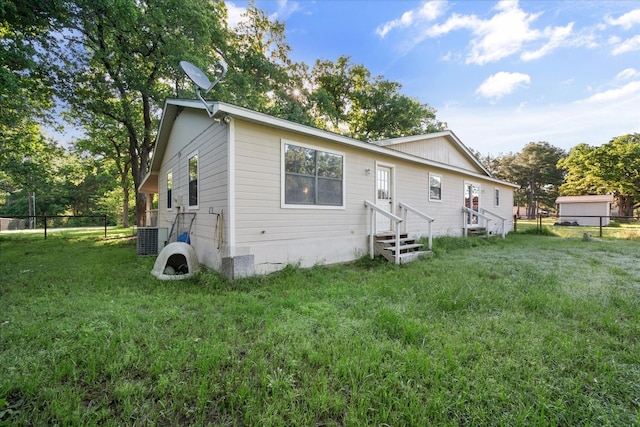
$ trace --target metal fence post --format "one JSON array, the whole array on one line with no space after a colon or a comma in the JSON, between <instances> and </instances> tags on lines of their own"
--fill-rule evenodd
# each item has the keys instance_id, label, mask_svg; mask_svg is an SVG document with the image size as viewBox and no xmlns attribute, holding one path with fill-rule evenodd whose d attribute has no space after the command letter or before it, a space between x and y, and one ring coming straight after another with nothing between
<instances>
[{"instance_id":1,"label":"metal fence post","mask_svg":"<svg viewBox=\"0 0 640 427\"><path fill-rule=\"evenodd\" d=\"M601 215L599 218L599 237L602 238L603 234L603 218Z\"/></svg>"}]
</instances>

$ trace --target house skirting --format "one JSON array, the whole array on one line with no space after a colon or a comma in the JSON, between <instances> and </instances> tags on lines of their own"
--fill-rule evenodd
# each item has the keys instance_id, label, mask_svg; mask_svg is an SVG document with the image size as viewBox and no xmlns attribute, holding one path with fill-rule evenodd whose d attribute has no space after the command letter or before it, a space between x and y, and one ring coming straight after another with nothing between
<instances>
[{"instance_id":1,"label":"house skirting","mask_svg":"<svg viewBox=\"0 0 640 427\"><path fill-rule=\"evenodd\" d=\"M255 264L254 255L243 255L239 256L222 258L222 265L221 272L223 276L230 280L238 279L255 275Z\"/></svg>"}]
</instances>

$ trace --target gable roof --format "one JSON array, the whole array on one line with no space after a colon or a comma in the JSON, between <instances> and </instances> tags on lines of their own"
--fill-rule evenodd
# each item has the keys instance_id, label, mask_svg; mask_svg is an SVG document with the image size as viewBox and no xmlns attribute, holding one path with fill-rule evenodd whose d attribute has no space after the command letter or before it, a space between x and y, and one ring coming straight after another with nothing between
<instances>
[{"instance_id":1,"label":"gable roof","mask_svg":"<svg viewBox=\"0 0 640 427\"><path fill-rule=\"evenodd\" d=\"M491 176L491 174L485 167L461 140L457 137L453 131L447 129L447 130L439 132L401 137L375 141L374 144L391 148L395 145L417 142L423 142L437 139L443 137L447 139L451 143L462 153L464 157L481 170L488 175Z\"/></svg>"},{"instance_id":2,"label":"gable roof","mask_svg":"<svg viewBox=\"0 0 640 427\"><path fill-rule=\"evenodd\" d=\"M209 102L212 120L218 120L228 116L267 126L321 139L356 148L443 169L473 176L516 188L520 186L494 178L490 173L452 131L448 130L442 132L391 139L368 143L331 132L300 124L234 105L218 101ZM186 99L167 99L164 106L150 167L139 188L140 192L157 192L158 182L158 175L174 122L180 111L186 108L207 111L205 106L200 100ZM449 142L458 148L471 163L479 169L480 173L406 153L386 147L397 143L431 139L445 137Z\"/></svg>"},{"instance_id":3,"label":"gable roof","mask_svg":"<svg viewBox=\"0 0 640 427\"><path fill-rule=\"evenodd\" d=\"M613 195L584 195L582 196L561 196L556 199L556 204L569 203L594 203L603 202L613 203Z\"/></svg>"}]
</instances>

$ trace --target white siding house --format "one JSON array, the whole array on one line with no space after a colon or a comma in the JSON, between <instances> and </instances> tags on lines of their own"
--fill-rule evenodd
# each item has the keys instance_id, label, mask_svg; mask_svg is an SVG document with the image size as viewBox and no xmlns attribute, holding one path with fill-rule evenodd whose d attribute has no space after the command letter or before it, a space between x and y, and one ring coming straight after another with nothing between
<instances>
[{"instance_id":1,"label":"white siding house","mask_svg":"<svg viewBox=\"0 0 640 427\"><path fill-rule=\"evenodd\" d=\"M611 207L613 200L613 195L587 195L585 196L561 196L556 199L559 221L562 222L576 222L580 225L598 226L601 225L605 226L610 223Z\"/></svg>"},{"instance_id":2,"label":"white siding house","mask_svg":"<svg viewBox=\"0 0 640 427\"><path fill-rule=\"evenodd\" d=\"M212 102L213 116L209 117L201 101L170 99L165 104L150 169L138 191L158 195L158 227L170 227L177 215L195 213L190 239L201 263L231 278L276 271L292 263L303 267L351 261L370 253L369 235L402 227L411 236L444 235L460 236L490 217L486 232L499 235L511 231L514 185L494 178L451 131L368 143L291 122L221 102ZM365 201L406 220L399 224L365 206ZM434 219L432 223L414 212L402 213L401 206L407 206ZM470 216L464 206L478 213Z\"/></svg>"}]
</instances>

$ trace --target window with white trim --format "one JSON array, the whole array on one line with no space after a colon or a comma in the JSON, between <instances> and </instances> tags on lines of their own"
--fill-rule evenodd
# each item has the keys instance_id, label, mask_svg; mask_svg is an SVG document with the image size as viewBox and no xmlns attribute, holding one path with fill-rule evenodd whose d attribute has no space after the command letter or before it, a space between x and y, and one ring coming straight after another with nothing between
<instances>
[{"instance_id":1,"label":"window with white trim","mask_svg":"<svg viewBox=\"0 0 640 427\"><path fill-rule=\"evenodd\" d=\"M188 174L189 178L188 183L188 191L189 207L197 207L198 205L198 156L197 152L188 158Z\"/></svg>"},{"instance_id":2,"label":"window with white trim","mask_svg":"<svg viewBox=\"0 0 640 427\"><path fill-rule=\"evenodd\" d=\"M500 190L497 188L495 188L494 191L494 205L495 207L499 207L500 205Z\"/></svg>"},{"instance_id":3,"label":"window with white trim","mask_svg":"<svg viewBox=\"0 0 640 427\"><path fill-rule=\"evenodd\" d=\"M332 206L339 207L343 206L344 171L344 156L342 155L287 143L283 145L284 155L284 205L301 205Z\"/></svg>"},{"instance_id":4,"label":"window with white trim","mask_svg":"<svg viewBox=\"0 0 640 427\"><path fill-rule=\"evenodd\" d=\"M429 173L429 201L442 201L442 176L433 174Z\"/></svg>"}]
</instances>

